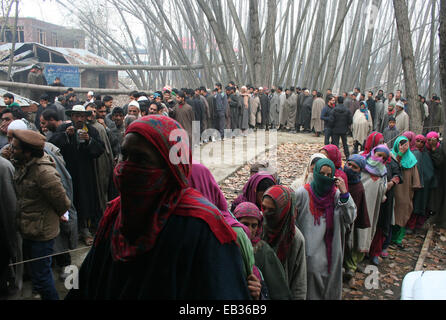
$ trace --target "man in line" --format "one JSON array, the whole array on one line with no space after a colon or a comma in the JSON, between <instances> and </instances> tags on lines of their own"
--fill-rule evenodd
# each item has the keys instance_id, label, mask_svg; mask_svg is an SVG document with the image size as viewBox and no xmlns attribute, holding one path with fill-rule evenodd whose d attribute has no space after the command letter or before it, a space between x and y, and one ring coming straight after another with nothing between
<instances>
[{"instance_id":1,"label":"man in line","mask_svg":"<svg viewBox=\"0 0 446 320\"><path fill-rule=\"evenodd\" d=\"M303 100L301 112L302 116L301 121L302 119L301 124L304 128L304 132L306 133L310 133L311 132L310 128L311 120L311 115L313 102L313 98L310 94L310 92L308 89L304 91L304 98Z\"/></svg>"},{"instance_id":2,"label":"man in line","mask_svg":"<svg viewBox=\"0 0 446 320\"><path fill-rule=\"evenodd\" d=\"M336 97L332 96L328 97L330 98L328 103L323 109L321 113L321 118L324 122L324 145L334 144L333 143L333 135L332 128L331 115L335 107L336 103Z\"/></svg>"},{"instance_id":3,"label":"man in line","mask_svg":"<svg viewBox=\"0 0 446 320\"><path fill-rule=\"evenodd\" d=\"M79 232L86 245L91 245L93 241L92 233L97 225L98 219L102 214L98 200L96 174L94 168L94 160L101 156L104 152L105 148L97 130L87 123L87 117L93 114L85 110L84 106L78 105L71 110L66 111L67 116L71 118L70 122L59 126L56 132L49 141L58 147L66 162L66 167L72 177L73 185L74 203L78 213L78 222Z\"/></svg>"},{"instance_id":4,"label":"man in line","mask_svg":"<svg viewBox=\"0 0 446 320\"><path fill-rule=\"evenodd\" d=\"M408 114L404 111L404 106L403 102L399 101L396 105L396 117L395 115L396 123L396 127L399 132L402 133L409 131L409 118Z\"/></svg>"},{"instance_id":5,"label":"man in line","mask_svg":"<svg viewBox=\"0 0 446 320\"><path fill-rule=\"evenodd\" d=\"M259 95L261 110L261 117L262 121L261 122L261 128L264 129L269 130L270 122L270 100L263 87L259 87Z\"/></svg>"},{"instance_id":6,"label":"man in line","mask_svg":"<svg viewBox=\"0 0 446 320\"><path fill-rule=\"evenodd\" d=\"M322 93L318 92L317 95L316 99L314 99L312 107L311 126L311 130L314 130L316 138L320 136L320 133L324 131L324 126L323 121L321 118L322 112L325 106L325 101L324 101ZM326 98L329 100L332 96L330 96Z\"/></svg>"},{"instance_id":7,"label":"man in line","mask_svg":"<svg viewBox=\"0 0 446 320\"><path fill-rule=\"evenodd\" d=\"M295 87L290 87L290 96L287 101L288 103L288 108L289 114L288 112L287 126L289 129L291 134L292 133L298 133L295 129L296 125L296 119L298 104L298 95L296 94Z\"/></svg>"},{"instance_id":8,"label":"man in line","mask_svg":"<svg viewBox=\"0 0 446 320\"><path fill-rule=\"evenodd\" d=\"M109 193L110 185L112 182L113 160L113 153L109 137L110 130L96 120L100 119L97 113L97 105L94 103L89 103L86 108L86 111L91 111L91 116L87 116L87 123L89 124L98 131L100 138L104 144L105 150L99 157L93 160L97 184L97 190L100 212L102 213L106 210L106 205L109 200Z\"/></svg>"},{"instance_id":9,"label":"man in line","mask_svg":"<svg viewBox=\"0 0 446 320\"><path fill-rule=\"evenodd\" d=\"M270 104L270 117L271 129L277 129L278 125L279 125L278 120L279 113L280 107L280 100L281 90L279 93L279 89L276 90L272 88L270 98L271 99Z\"/></svg>"},{"instance_id":10,"label":"man in line","mask_svg":"<svg viewBox=\"0 0 446 320\"><path fill-rule=\"evenodd\" d=\"M226 114L228 107L228 100L227 95L223 92L221 83L216 83L215 86L216 92L214 96L215 101L216 119L216 127L215 127L220 133L221 139L224 139L224 132L225 126Z\"/></svg>"},{"instance_id":11,"label":"man in line","mask_svg":"<svg viewBox=\"0 0 446 320\"><path fill-rule=\"evenodd\" d=\"M64 214L69 210L71 203L67 196L59 174L57 173L54 160L44 152L45 137L38 133L30 130L13 130L12 137L13 162L16 167L16 172L14 178L19 206L18 226L23 239L24 254L30 259L40 258L35 261L30 262L32 286L41 296L43 300L58 300L59 297L55 287L51 265L51 257L47 257L53 253L54 242L60 231L60 220L66 221Z\"/></svg>"},{"instance_id":12,"label":"man in line","mask_svg":"<svg viewBox=\"0 0 446 320\"><path fill-rule=\"evenodd\" d=\"M191 106L186 103L186 94L182 91L177 92L177 105L173 109L170 115L170 117L174 119L181 124L183 128L188 134L189 142L189 146L192 147L192 131L193 121L195 121L195 114ZM223 118L224 120L224 113ZM220 119L221 121L221 116Z\"/></svg>"},{"instance_id":13,"label":"man in line","mask_svg":"<svg viewBox=\"0 0 446 320\"><path fill-rule=\"evenodd\" d=\"M348 143L347 136L349 129L352 124L352 116L349 110L343 103L344 102L343 97L338 97L338 103L331 112L330 117L331 129L333 137L332 140L333 144L339 148L339 140L341 137L343 145L345 158L348 159L350 155ZM330 102L333 104L333 101Z\"/></svg>"}]
</instances>

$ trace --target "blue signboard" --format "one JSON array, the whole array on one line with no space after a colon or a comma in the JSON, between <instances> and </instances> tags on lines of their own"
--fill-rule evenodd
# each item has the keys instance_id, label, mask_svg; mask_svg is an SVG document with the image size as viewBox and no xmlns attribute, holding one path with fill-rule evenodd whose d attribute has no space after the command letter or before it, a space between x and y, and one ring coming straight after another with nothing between
<instances>
[{"instance_id":1,"label":"blue signboard","mask_svg":"<svg viewBox=\"0 0 446 320\"><path fill-rule=\"evenodd\" d=\"M79 68L68 65L67 66L53 65L45 65L44 74L46 78L49 85L53 83L56 77L60 78L62 84L66 87L80 87L80 75Z\"/></svg>"}]
</instances>

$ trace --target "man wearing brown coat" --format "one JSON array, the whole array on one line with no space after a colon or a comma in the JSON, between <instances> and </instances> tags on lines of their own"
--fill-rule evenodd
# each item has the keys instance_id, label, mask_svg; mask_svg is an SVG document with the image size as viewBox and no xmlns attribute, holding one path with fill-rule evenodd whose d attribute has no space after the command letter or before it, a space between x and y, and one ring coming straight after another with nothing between
<instances>
[{"instance_id":1,"label":"man wearing brown coat","mask_svg":"<svg viewBox=\"0 0 446 320\"><path fill-rule=\"evenodd\" d=\"M24 256L28 259L44 258L29 262L33 287L41 296L43 300L58 300L59 296L55 288L51 265L51 257L47 257L53 253L54 240L59 234L60 220L66 221L65 215L71 204L57 171L55 161L43 151L45 140L45 136L30 130L14 130L12 133L13 137L12 141L13 163L16 168L14 181L18 202L18 215L17 219L18 227L23 239Z\"/></svg>"}]
</instances>

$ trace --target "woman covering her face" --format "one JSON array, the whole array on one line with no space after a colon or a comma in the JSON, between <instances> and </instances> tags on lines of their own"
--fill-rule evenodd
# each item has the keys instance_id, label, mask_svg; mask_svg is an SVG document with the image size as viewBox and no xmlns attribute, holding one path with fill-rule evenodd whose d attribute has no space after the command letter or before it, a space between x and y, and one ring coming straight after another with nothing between
<instances>
[{"instance_id":1,"label":"woman covering her face","mask_svg":"<svg viewBox=\"0 0 446 320\"><path fill-rule=\"evenodd\" d=\"M316 163L313 173L313 181L300 188L296 192L298 217L295 223L305 236L305 250L307 257L307 300L339 300L342 296L342 267L345 229L353 223L356 217L356 206L353 199L348 192L343 179L335 175L336 169L332 161L328 159L321 159Z\"/></svg>"}]
</instances>

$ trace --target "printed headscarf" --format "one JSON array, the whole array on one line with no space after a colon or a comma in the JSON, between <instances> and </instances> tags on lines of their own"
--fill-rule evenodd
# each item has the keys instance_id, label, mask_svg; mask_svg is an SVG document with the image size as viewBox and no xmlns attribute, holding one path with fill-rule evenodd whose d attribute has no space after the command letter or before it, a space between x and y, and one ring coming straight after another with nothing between
<instances>
[{"instance_id":1,"label":"printed headscarf","mask_svg":"<svg viewBox=\"0 0 446 320\"><path fill-rule=\"evenodd\" d=\"M416 138L415 140L416 134L414 132L408 131L406 132L404 132L403 135L404 136L409 139L410 149L412 151L416 150Z\"/></svg>"},{"instance_id":2,"label":"printed headscarf","mask_svg":"<svg viewBox=\"0 0 446 320\"><path fill-rule=\"evenodd\" d=\"M296 200L293 191L287 187L277 185L268 189L264 194L263 199L267 197L271 198L275 205L276 209L274 213L265 213L264 233L263 238L274 250L277 256L282 263L286 260L292 243L296 233L296 228L295 224L296 216Z\"/></svg>"},{"instance_id":3,"label":"printed headscarf","mask_svg":"<svg viewBox=\"0 0 446 320\"><path fill-rule=\"evenodd\" d=\"M373 149L380 144L380 142L384 141L384 137L381 133L377 132L372 132L368 137L365 144L364 149L364 151L361 155L365 158L369 155L372 150Z\"/></svg>"},{"instance_id":4,"label":"printed headscarf","mask_svg":"<svg viewBox=\"0 0 446 320\"><path fill-rule=\"evenodd\" d=\"M364 114L366 118L366 120L369 120L369 118L368 105L366 101L362 101L360 104L360 112L364 113Z\"/></svg>"},{"instance_id":5,"label":"printed headscarf","mask_svg":"<svg viewBox=\"0 0 446 320\"><path fill-rule=\"evenodd\" d=\"M256 234L250 236L252 237L251 241L254 246L261 240L261 238L263 231L263 216L258 207L254 204L250 202L243 202L237 206L234 212L235 217L239 220L242 218L247 217L253 218L257 219L259 223Z\"/></svg>"},{"instance_id":6,"label":"printed headscarf","mask_svg":"<svg viewBox=\"0 0 446 320\"><path fill-rule=\"evenodd\" d=\"M386 165L390 160L390 151L387 146L384 144L378 146L374 148L370 154L368 156L366 160L366 165L365 170L372 175L379 177L384 177L387 173L387 169ZM386 153L387 157L387 161L383 162L382 158L376 156L377 151L378 152L382 152Z\"/></svg>"},{"instance_id":7,"label":"printed headscarf","mask_svg":"<svg viewBox=\"0 0 446 320\"><path fill-rule=\"evenodd\" d=\"M400 165L405 169L410 169L416 165L418 161L417 160L415 156L411 151L409 147L406 153L402 154L400 151L400 142L403 141L410 141L405 136L401 136L396 139L396 140L393 147L392 154L396 160L399 155L401 158Z\"/></svg>"},{"instance_id":8,"label":"printed headscarf","mask_svg":"<svg viewBox=\"0 0 446 320\"><path fill-rule=\"evenodd\" d=\"M157 115L144 117L135 121L128 127L126 134L135 133L142 137L159 152L160 156L166 161L166 168L162 169L148 167L127 161L119 162L114 171L114 180L120 195L109 204L100 222L95 241L95 246L110 235L112 256L115 261L130 261L152 249L161 231L172 214L200 218L206 222L220 243L228 243L236 240L236 233L228 226L219 210L197 191L189 187L188 179L190 175L191 161L191 153L186 154L184 163L174 164L169 158L170 151L179 141L170 141L170 135L174 130L183 129L179 123L172 119L167 117Z\"/></svg>"}]
</instances>

